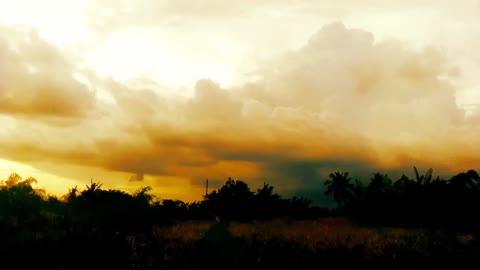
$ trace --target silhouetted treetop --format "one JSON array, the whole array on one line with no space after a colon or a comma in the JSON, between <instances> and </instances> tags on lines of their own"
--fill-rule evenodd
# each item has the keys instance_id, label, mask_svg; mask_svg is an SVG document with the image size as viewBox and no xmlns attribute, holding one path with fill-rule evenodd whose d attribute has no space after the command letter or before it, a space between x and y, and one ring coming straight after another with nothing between
<instances>
[{"instance_id":1,"label":"silhouetted treetop","mask_svg":"<svg viewBox=\"0 0 480 270\"><path fill-rule=\"evenodd\" d=\"M327 190L325 191L325 195L333 194L334 199L335 199L340 207L344 206L351 202L355 197L354 185L351 183L352 179L347 172L340 172L330 173L328 181L327 179L324 184L327 186Z\"/></svg>"}]
</instances>

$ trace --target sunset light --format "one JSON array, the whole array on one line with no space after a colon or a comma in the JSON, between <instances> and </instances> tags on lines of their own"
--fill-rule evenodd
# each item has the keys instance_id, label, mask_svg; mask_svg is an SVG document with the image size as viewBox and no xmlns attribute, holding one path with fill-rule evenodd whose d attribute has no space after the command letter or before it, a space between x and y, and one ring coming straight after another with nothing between
<instances>
[{"instance_id":1,"label":"sunset light","mask_svg":"<svg viewBox=\"0 0 480 270\"><path fill-rule=\"evenodd\" d=\"M125 270L168 269L241 269L480 269L480 221L477 216L480 199L480 0L43 0L0 0L0 269L120 269Z\"/></svg>"},{"instance_id":2,"label":"sunset light","mask_svg":"<svg viewBox=\"0 0 480 270\"><path fill-rule=\"evenodd\" d=\"M288 195L321 194L328 173L341 169L348 170L359 180L379 169L397 176L411 172L412 165L433 169L447 176L459 171L477 167L480 163L480 102L478 74L480 35L480 9L478 1L368 1L362 4L352 0L328 1L205 1L201 4L184 1L56 1L6 1L0 0L0 119L3 129L0 133L1 180L14 171L23 177L34 176L42 187L60 196L75 185L84 186L95 178L111 188L132 189L149 185L160 196L172 196L189 201L202 199L204 180L209 178L217 188L228 176L244 180L256 188L268 180Z\"/></svg>"}]
</instances>

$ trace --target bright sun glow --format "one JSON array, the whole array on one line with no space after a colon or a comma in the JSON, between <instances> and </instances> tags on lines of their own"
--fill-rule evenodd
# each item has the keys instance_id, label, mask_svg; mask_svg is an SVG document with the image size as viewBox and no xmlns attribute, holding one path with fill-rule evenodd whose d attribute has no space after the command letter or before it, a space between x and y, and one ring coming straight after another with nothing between
<instances>
[{"instance_id":1,"label":"bright sun glow","mask_svg":"<svg viewBox=\"0 0 480 270\"><path fill-rule=\"evenodd\" d=\"M153 78L164 83L179 84L187 82L191 85L196 80L208 77L213 78L222 83L228 83L231 78L231 73L228 67L220 64L212 63L198 63L187 60L171 46L166 38L156 37L147 34L137 30L124 30L109 34L102 43L89 53L87 57L87 65L94 69L102 76L111 76L118 80L127 80L145 76L143 77Z\"/></svg>"},{"instance_id":2,"label":"bright sun glow","mask_svg":"<svg viewBox=\"0 0 480 270\"><path fill-rule=\"evenodd\" d=\"M150 185L175 197L190 198L203 194L203 179L221 180L229 176L262 181L266 178L276 179L287 187L306 189L313 184L304 179L320 179L328 164L365 162L365 169L381 166L391 169L409 168L420 160L448 171L479 163L478 127L480 119L479 68L480 10L474 1L368 1L344 0L261 1L203 0L199 6L188 0L0 0L0 181L15 171L24 178L32 176L40 180L37 187L61 195L74 186L84 187L92 179L104 182L104 187L134 189L141 185ZM141 179L133 179L131 175L142 175Z\"/></svg>"},{"instance_id":3,"label":"bright sun glow","mask_svg":"<svg viewBox=\"0 0 480 270\"><path fill-rule=\"evenodd\" d=\"M193 85L196 80L204 78L212 78L224 85L232 81L232 69L224 64L213 61L205 62L193 61L184 57L169 44L168 39L161 37L158 33L154 34L143 32L138 29L124 29L110 33L104 37L97 40L93 40L96 34L93 29L88 28L85 22L85 12L88 1L67 1L57 0L35 1L22 0L18 1L10 1L0 0L0 21L9 25L26 25L33 26L45 40L59 47L65 47L84 44L84 51L74 50L81 55L75 56L83 60L83 66L94 70L100 75L122 81L144 76L177 86Z\"/></svg>"},{"instance_id":4,"label":"bright sun glow","mask_svg":"<svg viewBox=\"0 0 480 270\"><path fill-rule=\"evenodd\" d=\"M83 12L87 1L77 0L72 1L54 0L35 1L23 0L10 1L8 0L0 0L0 21L10 25L27 25L35 27L39 32L41 36L58 46L75 43L86 39L86 30Z\"/></svg>"}]
</instances>

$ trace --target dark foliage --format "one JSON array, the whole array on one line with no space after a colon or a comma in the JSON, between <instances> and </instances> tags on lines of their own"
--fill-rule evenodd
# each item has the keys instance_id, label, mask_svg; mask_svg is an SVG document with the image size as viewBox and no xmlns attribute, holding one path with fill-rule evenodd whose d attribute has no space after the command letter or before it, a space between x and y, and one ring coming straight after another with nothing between
<instances>
[{"instance_id":1,"label":"dark foliage","mask_svg":"<svg viewBox=\"0 0 480 270\"><path fill-rule=\"evenodd\" d=\"M480 179L478 173L472 169L464 173L460 173L447 180L438 177L432 178L432 168L423 175L414 167L416 179L411 179L404 175L393 183L387 175L375 173L366 188L355 188L356 193L350 205L342 209L344 214L361 224L369 225L386 226L422 227L463 231L474 231L480 229L480 222L476 215L477 207L480 203Z\"/></svg>"},{"instance_id":2,"label":"dark foliage","mask_svg":"<svg viewBox=\"0 0 480 270\"><path fill-rule=\"evenodd\" d=\"M315 219L335 215L345 216L359 225L415 227L478 233L480 222L476 215L480 199L480 177L475 170L460 173L448 180L432 176L432 168L422 175L414 166L415 180L404 175L393 182L388 175L374 173L367 185L352 179L347 172L334 172L325 183L327 187L326 195L332 195L338 203L339 208L331 210L311 205L311 201L302 197L285 198L274 192L274 187L266 183L254 193L245 182L229 178L222 187L206 195L203 201L190 203L174 200L155 200L150 187L141 188L131 194L116 190L105 190L100 183L93 182L82 190L74 187L62 199L46 195L45 191L31 187L37 181L31 177L25 180L15 173L0 184L0 258L4 265L11 265L19 269L29 266L51 269L140 269L152 267L191 269L201 268L213 260L212 254L223 254L224 266L237 269L274 267L281 268L338 267L338 262L351 262L370 267L391 268L394 262L377 259L374 263L362 257L362 248L330 250L323 254L313 254L281 239L267 243L246 240L231 235L227 228L229 221L240 221L247 222L280 218L287 219ZM154 251L168 253L166 243L142 241L146 246L139 249L138 239L154 239L153 235L155 226L169 226L181 220L218 220L202 240L183 247L184 251L161 263L152 261L151 255ZM430 259L400 251L396 251L406 263L420 259L428 263ZM472 247L477 252L480 248ZM350 258L344 260L334 258Z\"/></svg>"}]
</instances>

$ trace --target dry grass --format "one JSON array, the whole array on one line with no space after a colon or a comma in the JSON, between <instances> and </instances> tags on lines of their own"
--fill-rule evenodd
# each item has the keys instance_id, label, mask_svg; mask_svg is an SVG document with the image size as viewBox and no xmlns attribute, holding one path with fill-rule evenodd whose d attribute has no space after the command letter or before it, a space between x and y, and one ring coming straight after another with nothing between
<instances>
[{"instance_id":1,"label":"dry grass","mask_svg":"<svg viewBox=\"0 0 480 270\"><path fill-rule=\"evenodd\" d=\"M230 229L234 235L246 238L256 237L257 239L267 241L274 239L281 239L290 242L296 243L314 252L320 251L333 248L352 248L360 246L364 247L367 251L373 255L379 255L383 254L386 248L408 246L413 247L418 251L424 251L428 249L428 236L420 230L410 230L399 228L384 229L380 230L375 228L357 227L351 224L347 219L341 218L327 218L317 221L298 221L290 224L280 220L250 224L235 223L231 224Z\"/></svg>"},{"instance_id":2,"label":"dry grass","mask_svg":"<svg viewBox=\"0 0 480 270\"><path fill-rule=\"evenodd\" d=\"M180 239L187 242L191 241L195 241L199 240L203 238L205 234L213 223L214 222L206 222L188 221L178 223L172 226L166 227L154 227L154 236L165 239L172 240L178 240Z\"/></svg>"},{"instance_id":3,"label":"dry grass","mask_svg":"<svg viewBox=\"0 0 480 270\"><path fill-rule=\"evenodd\" d=\"M315 253L322 252L334 248L352 248L361 247L367 255L382 256L392 253L396 250L409 250L428 255L434 247L449 247L453 244L466 244L474 238L470 235L455 235L451 237L441 232L435 232L419 229L389 228L359 227L352 224L345 218L327 218L316 221L290 221L281 219L270 221L259 221L251 223L244 223L234 222L230 223L229 229L233 236L239 237L248 242L256 241L267 242L275 239L289 243L293 243L297 246L307 249ZM172 240L190 243L202 239L214 222L190 222L181 223L168 227L159 227L155 229L154 235L165 240Z\"/></svg>"}]
</instances>

